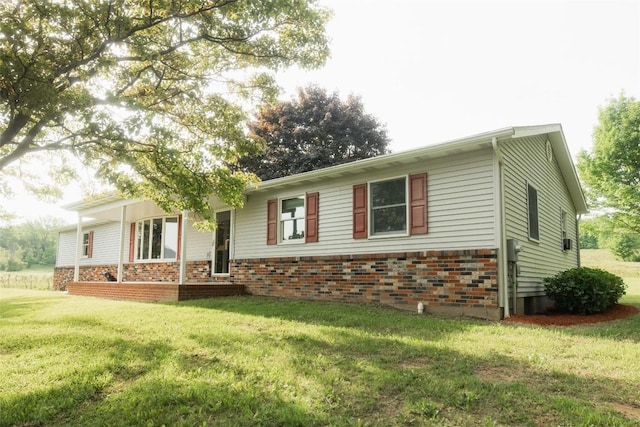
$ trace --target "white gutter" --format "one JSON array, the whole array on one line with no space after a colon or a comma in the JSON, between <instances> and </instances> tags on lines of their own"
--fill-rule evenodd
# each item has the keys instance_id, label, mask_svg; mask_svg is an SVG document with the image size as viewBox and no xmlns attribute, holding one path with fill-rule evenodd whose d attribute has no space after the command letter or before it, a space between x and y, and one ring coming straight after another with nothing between
<instances>
[{"instance_id":1,"label":"white gutter","mask_svg":"<svg viewBox=\"0 0 640 427\"><path fill-rule=\"evenodd\" d=\"M507 266L506 241L506 224L505 203L504 196L505 192L504 185L504 161L498 145L497 137L492 137L492 146L498 161L499 176L498 191L498 201L499 205L498 212L498 221L497 234L499 265L498 275L499 287L499 301L504 308L504 318L510 317L509 300L509 292Z\"/></svg>"}]
</instances>

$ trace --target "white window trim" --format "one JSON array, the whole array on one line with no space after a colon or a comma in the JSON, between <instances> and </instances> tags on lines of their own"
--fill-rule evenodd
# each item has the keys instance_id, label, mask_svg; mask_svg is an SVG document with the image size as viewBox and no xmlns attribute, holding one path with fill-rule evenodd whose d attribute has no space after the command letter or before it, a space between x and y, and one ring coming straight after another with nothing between
<instances>
[{"instance_id":1,"label":"white window trim","mask_svg":"<svg viewBox=\"0 0 640 427\"><path fill-rule=\"evenodd\" d=\"M165 258L164 255L166 232L165 234L166 226L166 219L171 218L176 218L176 223L179 224L179 216L175 215L169 215L167 216L156 216L139 219L135 223L135 227L134 262L137 263L150 263L173 262L178 260L177 256L180 244L179 238L177 241L177 245L176 256L172 258ZM139 251L138 249L140 240L138 234L138 224L142 222L149 221L153 222L156 219L162 219L162 231L161 254L160 258L148 258L144 259L138 258ZM149 251L152 251L151 244L153 236L150 231L149 238ZM180 230L178 228L178 235L180 234Z\"/></svg>"},{"instance_id":2,"label":"white window trim","mask_svg":"<svg viewBox=\"0 0 640 427\"><path fill-rule=\"evenodd\" d=\"M410 200L409 202L409 174L401 175L370 181L367 184L367 215L368 239L381 239L403 237L407 237L410 235L409 230ZM405 181L405 231L382 233L374 233L373 226L373 200L371 192L371 184L382 182L397 180L403 178Z\"/></svg>"},{"instance_id":3,"label":"white window trim","mask_svg":"<svg viewBox=\"0 0 640 427\"><path fill-rule=\"evenodd\" d=\"M533 242L540 243L541 228L540 219L540 203L539 192L538 187L531 182L526 180L525 193L526 191L526 208L527 218L526 216L527 224L527 235L529 240ZM536 210L538 229L538 238L531 237L530 223L531 225L530 216L530 210L529 189L529 185L535 190L536 194L536 204L537 202Z\"/></svg>"},{"instance_id":4,"label":"white window trim","mask_svg":"<svg viewBox=\"0 0 640 427\"><path fill-rule=\"evenodd\" d=\"M282 211L282 202L285 200L300 198L302 198L303 202L304 210L304 216L301 218L295 218L306 221L307 211L307 198L305 193L301 193L278 198L277 226L277 244L287 245L291 245L304 244L306 241L306 228L305 231L305 237L299 238L300 239L285 240L282 235L282 224L283 220L281 219Z\"/></svg>"},{"instance_id":5,"label":"white window trim","mask_svg":"<svg viewBox=\"0 0 640 427\"><path fill-rule=\"evenodd\" d=\"M84 231L82 235L82 243L81 258L86 259L88 259L90 239L90 231ZM85 235L87 243L83 243L85 242Z\"/></svg>"}]
</instances>

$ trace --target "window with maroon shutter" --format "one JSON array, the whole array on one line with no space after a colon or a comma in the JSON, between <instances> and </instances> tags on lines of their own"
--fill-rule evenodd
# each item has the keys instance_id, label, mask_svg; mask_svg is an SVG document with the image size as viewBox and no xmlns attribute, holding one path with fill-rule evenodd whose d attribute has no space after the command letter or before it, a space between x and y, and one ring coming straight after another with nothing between
<instances>
[{"instance_id":1,"label":"window with maroon shutter","mask_svg":"<svg viewBox=\"0 0 640 427\"><path fill-rule=\"evenodd\" d=\"M276 245L278 238L277 232L278 214L278 203L277 199L273 199L267 201L267 245Z\"/></svg>"},{"instance_id":2,"label":"window with maroon shutter","mask_svg":"<svg viewBox=\"0 0 640 427\"><path fill-rule=\"evenodd\" d=\"M318 227L319 205L319 192L313 193L307 193L306 196L305 216L306 220L305 232L306 232L305 242L308 243L314 242L318 242Z\"/></svg>"},{"instance_id":3,"label":"window with maroon shutter","mask_svg":"<svg viewBox=\"0 0 640 427\"><path fill-rule=\"evenodd\" d=\"M90 231L88 232L83 233L82 244L82 257L85 258L92 258L93 246L93 242L94 232Z\"/></svg>"},{"instance_id":4,"label":"window with maroon shutter","mask_svg":"<svg viewBox=\"0 0 640 427\"><path fill-rule=\"evenodd\" d=\"M418 174L409 176L410 184L410 235L421 234L425 234L428 232L427 213L427 174Z\"/></svg>"},{"instance_id":5,"label":"window with maroon shutter","mask_svg":"<svg viewBox=\"0 0 640 427\"><path fill-rule=\"evenodd\" d=\"M353 239L362 239L367 238L367 212L368 208L367 201L367 184L359 184L353 186Z\"/></svg>"}]
</instances>

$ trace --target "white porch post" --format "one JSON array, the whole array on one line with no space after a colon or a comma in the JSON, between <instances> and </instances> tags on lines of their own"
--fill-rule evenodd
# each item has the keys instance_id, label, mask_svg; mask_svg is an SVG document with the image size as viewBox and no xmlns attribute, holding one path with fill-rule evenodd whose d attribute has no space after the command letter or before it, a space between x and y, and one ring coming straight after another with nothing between
<instances>
[{"instance_id":1,"label":"white porch post","mask_svg":"<svg viewBox=\"0 0 640 427\"><path fill-rule=\"evenodd\" d=\"M187 241L188 219L188 210L183 210L182 215L181 234L180 249L181 257L180 255L179 284L184 284L186 281L186 268L187 246Z\"/></svg>"},{"instance_id":2,"label":"white porch post","mask_svg":"<svg viewBox=\"0 0 640 427\"><path fill-rule=\"evenodd\" d=\"M125 225L126 215L126 205L121 207L120 218L120 228L119 251L118 259L117 276L117 282L120 283L122 282L123 274L124 252L125 238L125 233L126 229Z\"/></svg>"},{"instance_id":3,"label":"white porch post","mask_svg":"<svg viewBox=\"0 0 640 427\"><path fill-rule=\"evenodd\" d=\"M78 283L79 279L79 264L82 251L83 236L82 229L82 215L78 212L77 234L76 239L76 249L74 265L74 274L73 281Z\"/></svg>"}]
</instances>

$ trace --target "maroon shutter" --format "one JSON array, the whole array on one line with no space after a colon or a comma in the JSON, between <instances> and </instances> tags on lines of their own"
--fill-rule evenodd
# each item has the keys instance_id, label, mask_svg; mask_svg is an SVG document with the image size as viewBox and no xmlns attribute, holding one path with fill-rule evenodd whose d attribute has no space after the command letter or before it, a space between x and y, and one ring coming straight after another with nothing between
<instances>
[{"instance_id":1,"label":"maroon shutter","mask_svg":"<svg viewBox=\"0 0 640 427\"><path fill-rule=\"evenodd\" d=\"M131 222L130 227L130 232L129 253L129 262L133 262L134 260L135 242L136 224Z\"/></svg>"},{"instance_id":2,"label":"maroon shutter","mask_svg":"<svg viewBox=\"0 0 640 427\"><path fill-rule=\"evenodd\" d=\"M277 245L277 227L278 207L278 203L277 199L268 200L267 207L267 245Z\"/></svg>"},{"instance_id":3,"label":"maroon shutter","mask_svg":"<svg viewBox=\"0 0 640 427\"><path fill-rule=\"evenodd\" d=\"M306 194L305 231L305 243L318 242L318 230L319 192L309 193Z\"/></svg>"},{"instance_id":4,"label":"maroon shutter","mask_svg":"<svg viewBox=\"0 0 640 427\"><path fill-rule=\"evenodd\" d=\"M94 231L90 231L88 234L88 240L87 257L92 259L93 247Z\"/></svg>"},{"instance_id":5,"label":"maroon shutter","mask_svg":"<svg viewBox=\"0 0 640 427\"><path fill-rule=\"evenodd\" d=\"M360 239L367 238L367 184L353 185L353 239Z\"/></svg>"},{"instance_id":6,"label":"maroon shutter","mask_svg":"<svg viewBox=\"0 0 640 427\"><path fill-rule=\"evenodd\" d=\"M410 234L425 234L428 232L427 219L427 173L412 175L409 177L410 183Z\"/></svg>"}]
</instances>

